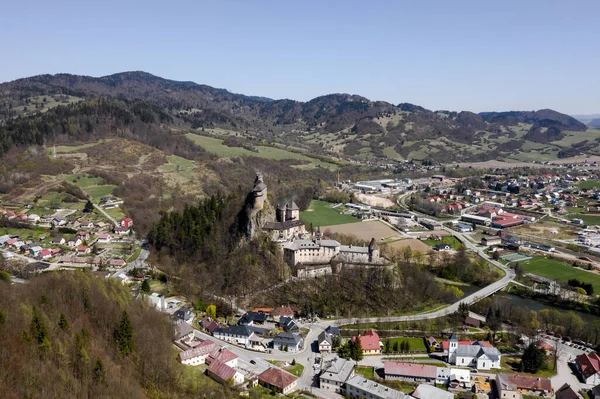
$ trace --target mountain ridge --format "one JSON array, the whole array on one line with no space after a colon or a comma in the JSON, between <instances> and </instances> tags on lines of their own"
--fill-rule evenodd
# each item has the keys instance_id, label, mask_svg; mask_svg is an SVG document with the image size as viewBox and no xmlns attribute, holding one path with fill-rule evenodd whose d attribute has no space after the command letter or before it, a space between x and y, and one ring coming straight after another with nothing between
<instances>
[{"instance_id":1,"label":"mountain ridge","mask_svg":"<svg viewBox=\"0 0 600 399\"><path fill-rule=\"evenodd\" d=\"M474 161L492 159L513 154L527 141L539 144L558 142L574 132L586 132L587 126L571 117L553 110L485 112L479 114L468 111L432 111L418 105L407 103L394 104L384 101L371 100L357 94L333 93L316 97L306 102L244 95L194 82L169 80L143 71L128 71L100 77L67 74L39 75L0 84L0 118L9 118L33 112L26 104L37 101L42 96L67 96L81 100L103 97L112 97L123 100L144 102L163 109L193 130L219 129L234 134L244 140L291 145L302 151L310 151L317 154L350 157L410 159L452 161L454 156ZM583 145L578 150L583 151L592 147ZM43 108L43 104L35 103L36 109ZM447 152L449 145L457 151ZM556 153L564 149L556 147Z\"/></svg>"}]
</instances>

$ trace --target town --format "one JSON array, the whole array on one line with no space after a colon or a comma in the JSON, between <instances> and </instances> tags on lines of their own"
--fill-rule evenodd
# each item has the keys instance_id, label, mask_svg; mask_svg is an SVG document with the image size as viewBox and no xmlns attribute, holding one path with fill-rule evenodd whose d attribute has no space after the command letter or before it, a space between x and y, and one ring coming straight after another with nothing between
<instances>
[{"instance_id":1,"label":"town","mask_svg":"<svg viewBox=\"0 0 600 399\"><path fill-rule=\"evenodd\" d=\"M341 274L344 270L393 269L400 253L412 257L424 255L443 263L465 250L473 260L481 259L497 271L491 282L464 295L465 285L450 274L439 273L440 282L461 292L451 304L421 314L377 317L340 318L330 314L308 313L294 304L242 308L244 301L235 302L232 317L218 317L214 304L200 310L183 295L169 295L166 276L155 266L147 264L148 251L145 239L135 236L133 220L123 214L118 220L106 213L122 206L122 200L111 195L102 197L94 204L88 199L83 209L45 209L38 204L4 203L0 209L4 219L0 244L6 265L16 283L24 283L31 274L60 270L89 269L99 277L132 287L132 295L173 320L179 362L198 369L221 384L229 384L242 392L256 389L288 396L334 398L518 398L541 397L571 398L600 395L600 357L595 353L599 336L587 325L569 331L544 329L541 322L529 330L503 320L491 322L490 315L477 313L481 299L507 291L524 298L562 298L562 305L578 310L596 306L595 286L600 286L600 184L594 164L571 165L566 173L514 174L508 170L492 170L467 178L454 178L439 174L428 177L388 179L355 182L338 180L323 198L313 200L308 210L301 210L292 198L270 205L268 186L259 172L251 189L250 217L262 220L255 234L267 234L292 272L290 282ZM413 323L445 317L445 327L427 328ZM531 352L542 361L535 368L523 367ZM327 201L328 197L349 197L349 202ZM341 243L353 235L360 244Z\"/></svg>"}]
</instances>

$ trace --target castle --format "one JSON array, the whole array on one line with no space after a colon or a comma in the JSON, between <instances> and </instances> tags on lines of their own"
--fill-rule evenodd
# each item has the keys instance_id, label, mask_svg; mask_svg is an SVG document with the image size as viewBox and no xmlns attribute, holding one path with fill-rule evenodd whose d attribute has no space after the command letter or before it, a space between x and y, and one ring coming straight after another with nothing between
<instances>
[{"instance_id":1,"label":"castle","mask_svg":"<svg viewBox=\"0 0 600 399\"><path fill-rule=\"evenodd\" d=\"M267 222L262 226L262 230L271 234L271 239L280 245L284 259L297 277L312 277L334 273L333 264L350 265L362 265L381 266L386 264L384 259L380 255L380 251L374 238L372 238L368 246L341 245L338 241L324 238L319 227L313 235L307 232L305 225L300 219L300 211L298 205L291 200L277 205L275 213L275 221ZM257 173L252 193L254 198L253 210L264 210L267 194L267 187L263 180L262 174Z\"/></svg>"}]
</instances>

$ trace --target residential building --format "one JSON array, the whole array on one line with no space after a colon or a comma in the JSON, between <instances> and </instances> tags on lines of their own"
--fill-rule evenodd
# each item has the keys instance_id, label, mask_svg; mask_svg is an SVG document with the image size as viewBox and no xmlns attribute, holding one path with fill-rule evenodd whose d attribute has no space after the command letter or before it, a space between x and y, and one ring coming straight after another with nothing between
<instances>
[{"instance_id":1,"label":"residential building","mask_svg":"<svg viewBox=\"0 0 600 399\"><path fill-rule=\"evenodd\" d=\"M325 364L319 378L319 385L321 389L335 392L341 394L344 392L344 383L350 378L354 376L355 361L343 359L338 357Z\"/></svg>"},{"instance_id":2,"label":"residential building","mask_svg":"<svg viewBox=\"0 0 600 399\"><path fill-rule=\"evenodd\" d=\"M187 340L193 338L194 334L194 330L193 329L189 324L185 323L176 323L175 325L175 329L174 338L176 341L179 340Z\"/></svg>"},{"instance_id":3,"label":"residential building","mask_svg":"<svg viewBox=\"0 0 600 399\"><path fill-rule=\"evenodd\" d=\"M420 384L412 394L411 396L417 399L454 399L454 394L431 385L425 384Z\"/></svg>"},{"instance_id":4,"label":"residential building","mask_svg":"<svg viewBox=\"0 0 600 399\"><path fill-rule=\"evenodd\" d=\"M222 384L231 381L234 386L244 383L244 376L233 368L222 362L217 360L211 363L207 370L207 375L214 379L216 381Z\"/></svg>"},{"instance_id":5,"label":"residential building","mask_svg":"<svg viewBox=\"0 0 600 399\"><path fill-rule=\"evenodd\" d=\"M503 242L502 241L501 237L495 236L486 236L488 237L483 237L481 240L481 245L486 246L490 246L499 245Z\"/></svg>"},{"instance_id":6,"label":"residential building","mask_svg":"<svg viewBox=\"0 0 600 399\"><path fill-rule=\"evenodd\" d=\"M586 384L596 385L600 384L600 356L595 352L589 353L591 354L584 353L576 357L575 362L577 369L581 375Z\"/></svg>"},{"instance_id":7,"label":"residential building","mask_svg":"<svg viewBox=\"0 0 600 399\"><path fill-rule=\"evenodd\" d=\"M555 399L583 399L583 396L570 387L566 382L565 384L558 389L555 393Z\"/></svg>"},{"instance_id":8,"label":"residential building","mask_svg":"<svg viewBox=\"0 0 600 399\"><path fill-rule=\"evenodd\" d=\"M248 311L250 312L247 312L242 316L238 322L238 325L245 325L252 326L256 324L262 325L267 320L267 316L265 313Z\"/></svg>"},{"instance_id":9,"label":"residential building","mask_svg":"<svg viewBox=\"0 0 600 399\"><path fill-rule=\"evenodd\" d=\"M283 350L291 352L297 352L302 348L303 344L303 338L299 335L287 332L282 332L276 336L273 340L273 349Z\"/></svg>"},{"instance_id":10,"label":"residential building","mask_svg":"<svg viewBox=\"0 0 600 399\"><path fill-rule=\"evenodd\" d=\"M435 244L434 249L437 251L449 251L451 250L451 246L445 243L440 243L436 245Z\"/></svg>"},{"instance_id":11,"label":"residential building","mask_svg":"<svg viewBox=\"0 0 600 399\"><path fill-rule=\"evenodd\" d=\"M345 392L347 397L358 399L368 398L371 399L405 399L410 397L403 393L371 380L367 379L360 375L354 375L345 382Z\"/></svg>"},{"instance_id":12,"label":"residential building","mask_svg":"<svg viewBox=\"0 0 600 399\"><path fill-rule=\"evenodd\" d=\"M293 318L293 317L295 313L293 309L289 306L281 306L272 310L271 315L273 319L275 322L279 322L281 316L282 317L288 317Z\"/></svg>"},{"instance_id":13,"label":"residential building","mask_svg":"<svg viewBox=\"0 0 600 399\"><path fill-rule=\"evenodd\" d=\"M534 396L541 396L546 397L551 396L553 391L551 381L547 378L543 378L510 374L498 374L495 379L498 392L498 397L501 399L522 399L523 395Z\"/></svg>"},{"instance_id":14,"label":"residential building","mask_svg":"<svg viewBox=\"0 0 600 399\"><path fill-rule=\"evenodd\" d=\"M213 331L213 337L232 343L244 346L251 346L255 343L260 343L261 340L252 332L248 326L232 326L225 328L218 328Z\"/></svg>"},{"instance_id":15,"label":"residential building","mask_svg":"<svg viewBox=\"0 0 600 399\"><path fill-rule=\"evenodd\" d=\"M413 363L406 363L391 361L384 362L384 378L387 380L401 380L415 382L420 382L435 383L437 374L437 366Z\"/></svg>"},{"instance_id":16,"label":"residential building","mask_svg":"<svg viewBox=\"0 0 600 399\"><path fill-rule=\"evenodd\" d=\"M153 293L149 295L144 294L140 294L139 298L141 297L142 299L147 301L150 305L154 307L158 310L162 312L164 312L166 308L165 305L165 300L163 295L157 293ZM129 277L124 273L120 273L122 274L126 277Z\"/></svg>"},{"instance_id":17,"label":"residential building","mask_svg":"<svg viewBox=\"0 0 600 399\"><path fill-rule=\"evenodd\" d=\"M279 393L286 395L293 392L297 389L297 385L298 379L291 374L279 369L275 368L269 368L258 376L258 380L261 385L268 389L272 389Z\"/></svg>"},{"instance_id":18,"label":"residential building","mask_svg":"<svg viewBox=\"0 0 600 399\"><path fill-rule=\"evenodd\" d=\"M221 347L219 345L208 340L206 340L200 344L190 349L180 352L178 356L181 363L185 365L196 366L207 363L206 362L207 357L211 354L218 351Z\"/></svg>"},{"instance_id":19,"label":"residential building","mask_svg":"<svg viewBox=\"0 0 600 399\"><path fill-rule=\"evenodd\" d=\"M332 351L332 346L333 342L332 335L328 334L325 330L319 334L317 341L318 346L320 354L321 353L328 353Z\"/></svg>"},{"instance_id":20,"label":"residential building","mask_svg":"<svg viewBox=\"0 0 600 399\"><path fill-rule=\"evenodd\" d=\"M363 335L351 337L353 341L359 339L362 349L364 355L371 355L380 354L381 350L381 343L378 334L373 330L369 330Z\"/></svg>"},{"instance_id":21,"label":"residential building","mask_svg":"<svg viewBox=\"0 0 600 399\"><path fill-rule=\"evenodd\" d=\"M199 323L209 334L212 334L216 329L221 328L222 328L222 326L218 324L215 320L208 316L207 316L202 319Z\"/></svg>"},{"instance_id":22,"label":"residential building","mask_svg":"<svg viewBox=\"0 0 600 399\"><path fill-rule=\"evenodd\" d=\"M174 317L177 319L182 320L186 322L190 322L193 318L193 315L192 310L186 307L182 307L174 313Z\"/></svg>"},{"instance_id":23,"label":"residential building","mask_svg":"<svg viewBox=\"0 0 600 399\"><path fill-rule=\"evenodd\" d=\"M111 236L109 233L102 233L98 235L97 242L100 243L110 243L112 237Z\"/></svg>"},{"instance_id":24,"label":"residential building","mask_svg":"<svg viewBox=\"0 0 600 399\"><path fill-rule=\"evenodd\" d=\"M455 365L465 367L472 367L483 370L488 370L496 368L500 368L501 353L487 342L476 341L470 344L460 343L459 342L455 333L453 333L448 342L448 362Z\"/></svg>"},{"instance_id":25,"label":"residential building","mask_svg":"<svg viewBox=\"0 0 600 399\"><path fill-rule=\"evenodd\" d=\"M299 327L291 317L283 316L279 319L278 325L285 331L288 332L295 332L299 331Z\"/></svg>"},{"instance_id":26,"label":"residential building","mask_svg":"<svg viewBox=\"0 0 600 399\"><path fill-rule=\"evenodd\" d=\"M436 384L446 386L453 389L460 389L471 390L472 386L471 381L471 373L469 369L457 368L442 367L438 367L437 370Z\"/></svg>"}]
</instances>

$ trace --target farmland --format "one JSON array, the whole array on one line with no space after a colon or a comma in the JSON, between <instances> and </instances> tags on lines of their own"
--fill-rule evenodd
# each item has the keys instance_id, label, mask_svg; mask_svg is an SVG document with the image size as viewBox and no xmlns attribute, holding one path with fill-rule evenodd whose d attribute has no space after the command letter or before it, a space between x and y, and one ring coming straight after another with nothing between
<instances>
[{"instance_id":1,"label":"farmland","mask_svg":"<svg viewBox=\"0 0 600 399\"><path fill-rule=\"evenodd\" d=\"M536 257L533 259L520 263L525 273L530 273L549 278L565 283L570 279L576 278L581 281L589 282L593 285L595 292L600 292L600 275L595 273L589 272L572 266L562 261L550 258Z\"/></svg>"},{"instance_id":2,"label":"farmland","mask_svg":"<svg viewBox=\"0 0 600 399\"><path fill-rule=\"evenodd\" d=\"M275 160L295 159L307 163L306 165L300 165L297 167L304 168L324 167L331 169L336 169L337 165L312 158L305 155L285 150L280 148L268 146L256 146L257 152L252 151L248 149L240 147L230 147L223 144L223 140L221 139L193 134L190 133L186 136L196 144L204 148L208 151L222 157L229 157L251 156L268 159Z\"/></svg>"},{"instance_id":3,"label":"farmland","mask_svg":"<svg viewBox=\"0 0 600 399\"><path fill-rule=\"evenodd\" d=\"M403 239L405 240L400 240L390 243L389 246L395 249L400 250L406 247L411 247L412 251L427 252L431 252L431 247L421 241L417 239Z\"/></svg>"},{"instance_id":4,"label":"farmland","mask_svg":"<svg viewBox=\"0 0 600 399\"><path fill-rule=\"evenodd\" d=\"M399 238L399 234L383 223L379 221L369 221L358 224L347 224L328 226L326 230L334 233L351 234L364 241L370 241L373 237L379 242L386 239L393 238Z\"/></svg>"},{"instance_id":5,"label":"farmland","mask_svg":"<svg viewBox=\"0 0 600 399\"><path fill-rule=\"evenodd\" d=\"M440 239L442 240L428 239L424 241L422 241L426 244L432 247L433 247L441 243L443 243L448 244L451 248L456 250L460 247L461 243L458 239L453 236L445 236Z\"/></svg>"},{"instance_id":6,"label":"farmland","mask_svg":"<svg viewBox=\"0 0 600 399\"><path fill-rule=\"evenodd\" d=\"M307 224L311 223L315 226L327 226L361 222L360 220L350 215L343 215L336 209L330 207L334 204L324 201L319 201L313 200L307 210L300 212L300 219Z\"/></svg>"},{"instance_id":7,"label":"farmland","mask_svg":"<svg viewBox=\"0 0 600 399\"><path fill-rule=\"evenodd\" d=\"M105 196L110 195L117 186L113 185L103 184L103 180L99 177L89 175L81 174L74 174L74 175L65 176L65 180L76 185L81 188L84 192L90 196L93 202L97 203L101 197Z\"/></svg>"}]
</instances>

